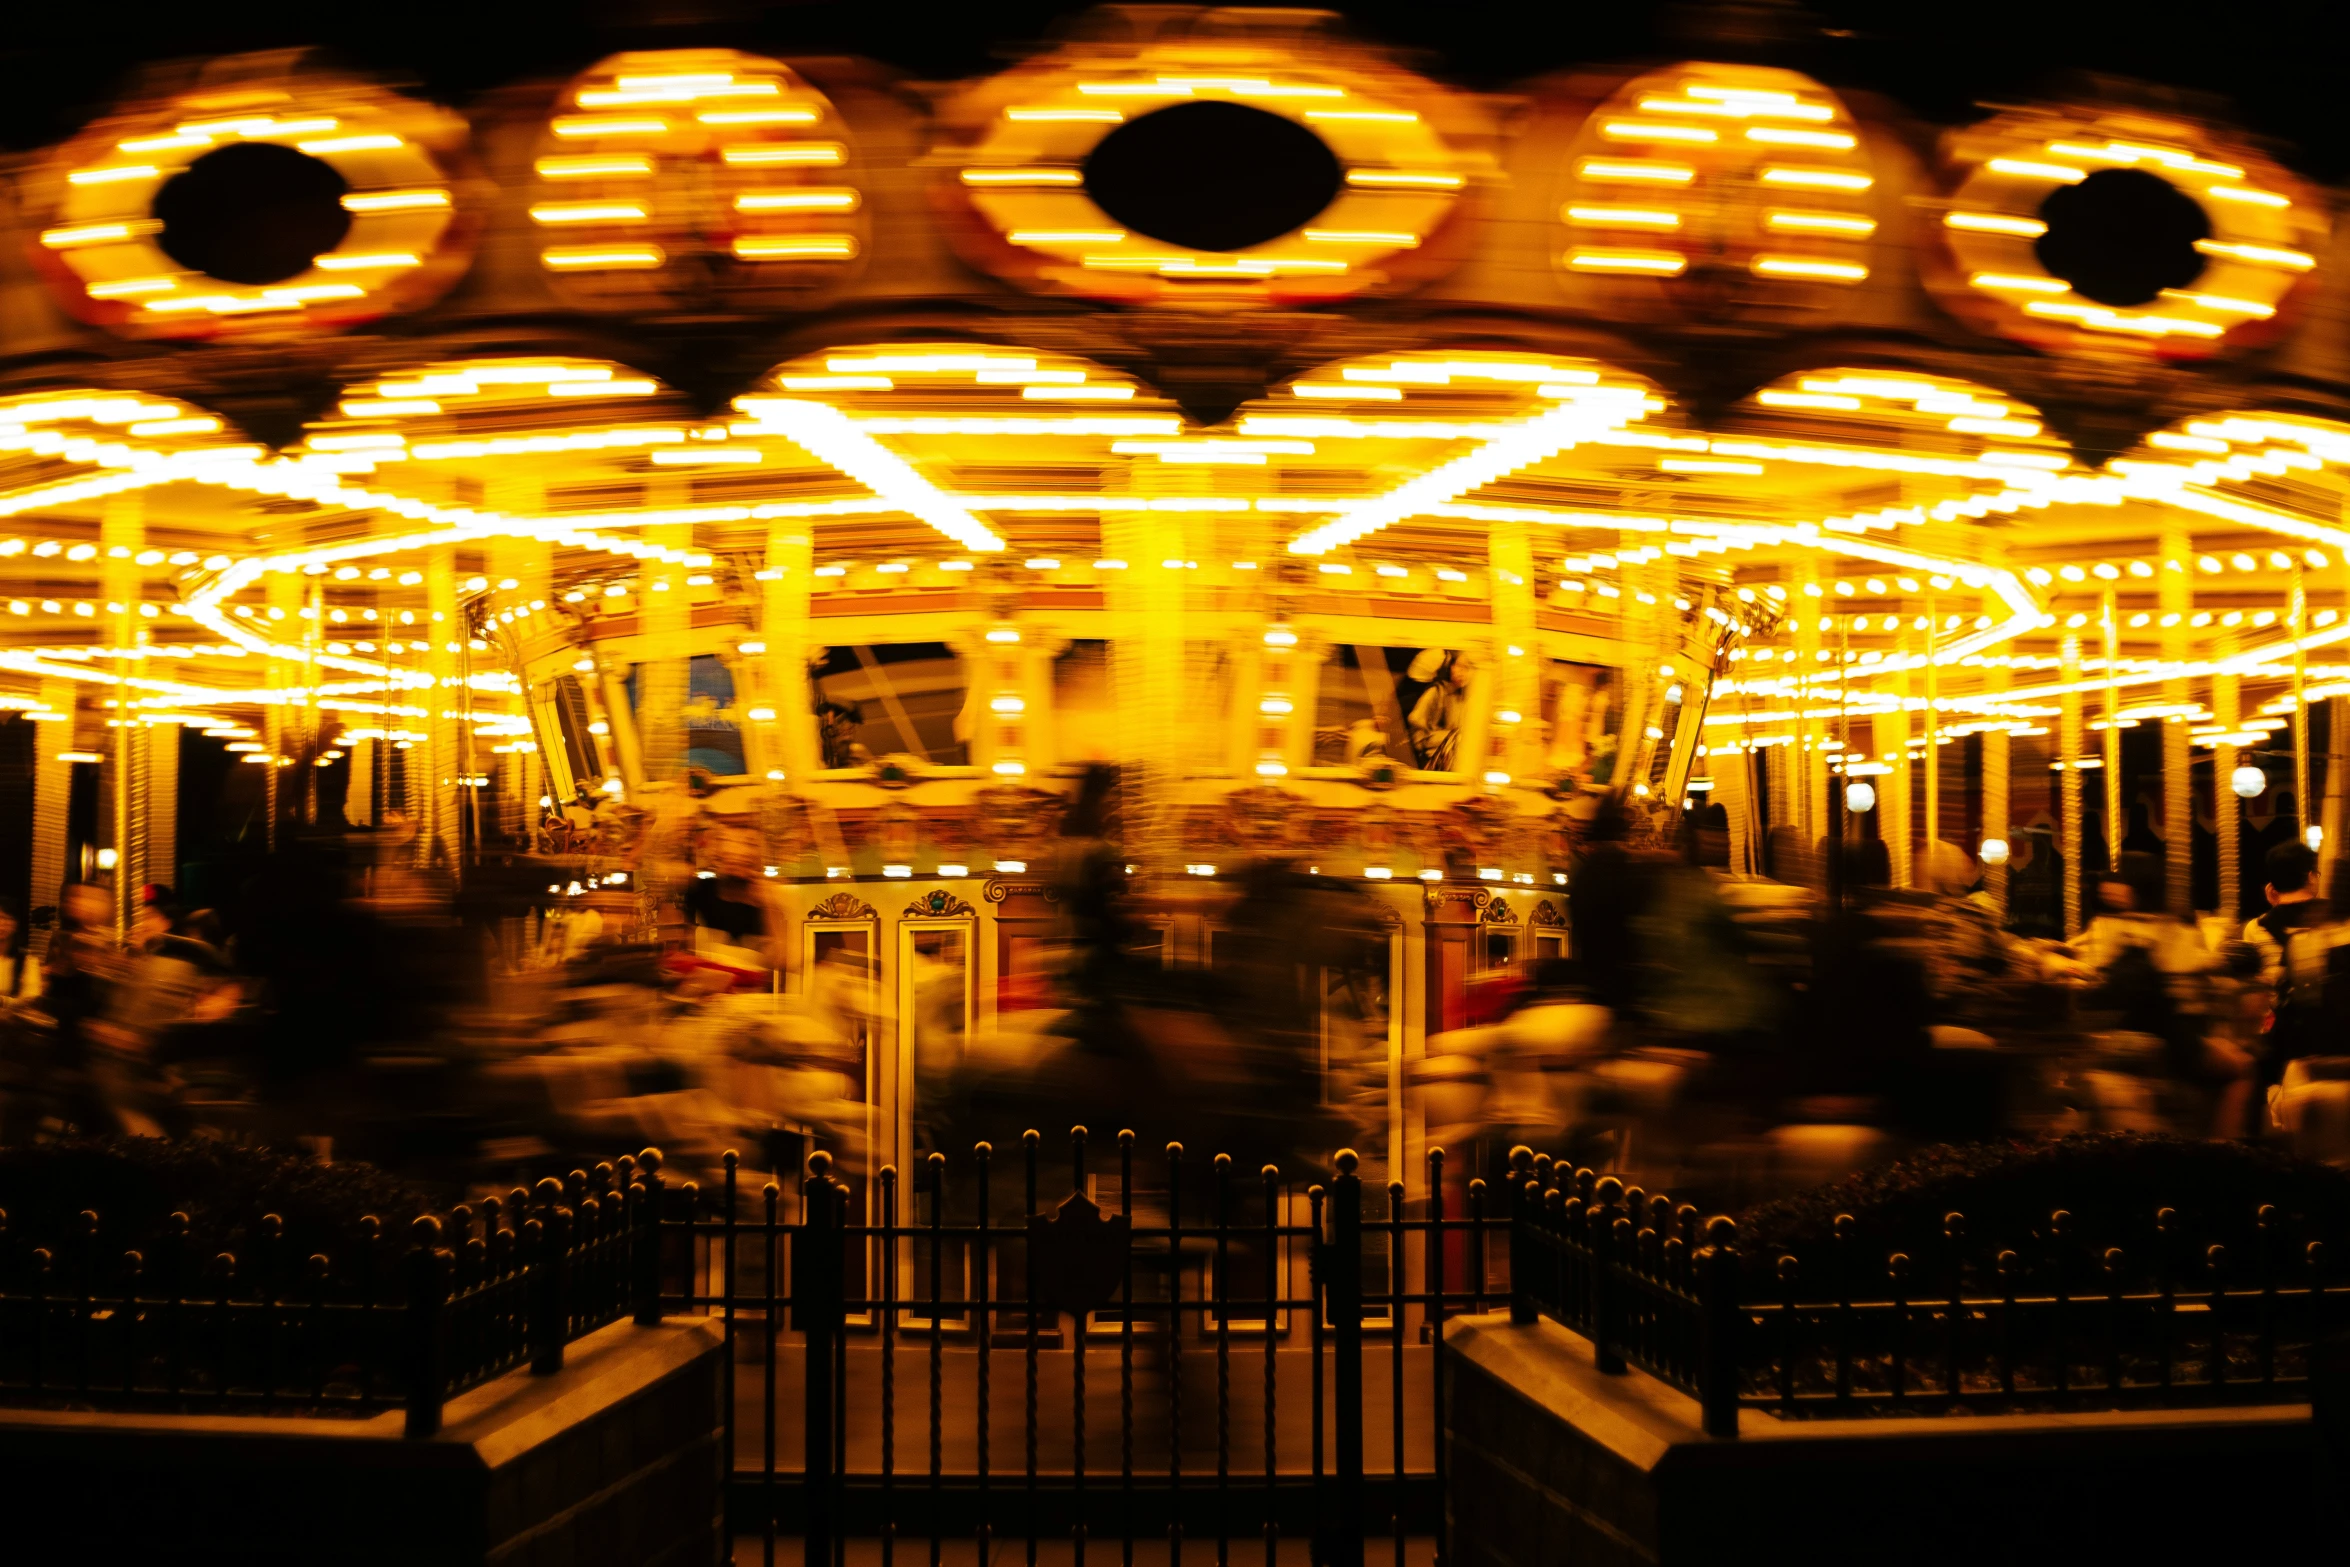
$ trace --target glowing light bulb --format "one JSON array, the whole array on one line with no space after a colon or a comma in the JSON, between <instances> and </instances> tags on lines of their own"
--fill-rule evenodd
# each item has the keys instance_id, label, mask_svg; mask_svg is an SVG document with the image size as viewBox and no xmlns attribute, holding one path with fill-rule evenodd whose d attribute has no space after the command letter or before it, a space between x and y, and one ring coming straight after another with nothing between
<instances>
[{"instance_id":1,"label":"glowing light bulb","mask_svg":"<svg viewBox=\"0 0 2350 1567\"><path fill-rule=\"evenodd\" d=\"M2243 800L2255 799L2267 788L2266 772L2258 765L2246 764L2236 767L2230 777L2230 786L2233 793Z\"/></svg>"},{"instance_id":2,"label":"glowing light bulb","mask_svg":"<svg viewBox=\"0 0 2350 1567\"><path fill-rule=\"evenodd\" d=\"M1876 802L1876 792L1872 785L1865 781L1854 781L1846 785L1844 798L1847 809L1857 814L1864 814L1873 809Z\"/></svg>"},{"instance_id":3,"label":"glowing light bulb","mask_svg":"<svg viewBox=\"0 0 2350 1567\"><path fill-rule=\"evenodd\" d=\"M1986 865L1999 866L2007 864L2010 858L2010 848L2006 840L1997 838L1986 838L1981 843L1979 853L1981 861Z\"/></svg>"}]
</instances>

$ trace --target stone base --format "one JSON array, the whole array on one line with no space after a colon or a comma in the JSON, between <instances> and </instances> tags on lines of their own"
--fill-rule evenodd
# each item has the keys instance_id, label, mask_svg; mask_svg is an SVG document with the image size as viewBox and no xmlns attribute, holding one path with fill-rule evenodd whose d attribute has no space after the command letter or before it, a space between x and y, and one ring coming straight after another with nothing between
<instances>
[{"instance_id":1,"label":"stone base","mask_svg":"<svg viewBox=\"0 0 2350 1567\"><path fill-rule=\"evenodd\" d=\"M543 1567L706 1567L720 1559L722 1333L715 1322L679 1318L651 1328L617 1323L570 1346L564 1371L546 1378L520 1371L449 1401L439 1437L408 1441L398 1408L364 1420L0 1410L0 1522L13 1560L437 1567L457 1563Z\"/></svg>"},{"instance_id":2,"label":"stone base","mask_svg":"<svg viewBox=\"0 0 2350 1567\"><path fill-rule=\"evenodd\" d=\"M1595 1370L1589 1342L1546 1320L1524 1328L1494 1314L1447 1323L1447 1518L1453 1567L1582 1567L1586 1564L1893 1563L1964 1562L1976 1567L2103 1560L2158 1562L2322 1559L2339 1547L2309 1405L2066 1414L1787 1422L1746 1410L1736 1441L1706 1438L1696 1402L1637 1372L1608 1377Z\"/></svg>"}]
</instances>

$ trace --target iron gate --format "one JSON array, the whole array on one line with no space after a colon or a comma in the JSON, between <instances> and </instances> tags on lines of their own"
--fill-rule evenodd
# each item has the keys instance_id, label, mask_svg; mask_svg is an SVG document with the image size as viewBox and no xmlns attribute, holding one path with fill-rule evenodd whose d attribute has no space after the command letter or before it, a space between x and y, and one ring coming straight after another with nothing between
<instances>
[{"instance_id":1,"label":"iron gate","mask_svg":"<svg viewBox=\"0 0 2350 1567\"><path fill-rule=\"evenodd\" d=\"M1131 1565L1138 1539L1164 1539L1171 1567L1194 1541L1225 1567L1236 1542L1260 1541L1267 1567L1284 1539L1307 1540L1313 1562L1361 1562L1367 1535L1390 1534L1399 1567L1407 1535L1437 1535L1441 1563L1443 1320L1507 1301L1506 1220L1489 1213L1485 1181L1449 1179L1442 1150L1429 1151L1421 1191L1366 1179L1354 1152L1340 1151L1326 1181L1303 1187L1273 1164L1245 1173L1226 1154L1201 1162L1177 1144L1148 1156L1121 1132L1109 1171L1089 1170L1087 1131L1079 1126L1048 1176L1036 1131L1007 1162L982 1142L962 1161L932 1152L909 1184L891 1167L862 1182L814 1153L796 1190L747 1189L729 1152L719 1192L684 1187L665 1233L668 1306L721 1317L730 1356L724 1410L734 1533L759 1535L770 1567L779 1537L802 1536L807 1567L838 1567L847 1537L878 1537L883 1563L918 1540L935 1567L950 1539L973 1541L984 1564L999 1543L1067 1540L1077 1567L1097 1539Z\"/></svg>"}]
</instances>

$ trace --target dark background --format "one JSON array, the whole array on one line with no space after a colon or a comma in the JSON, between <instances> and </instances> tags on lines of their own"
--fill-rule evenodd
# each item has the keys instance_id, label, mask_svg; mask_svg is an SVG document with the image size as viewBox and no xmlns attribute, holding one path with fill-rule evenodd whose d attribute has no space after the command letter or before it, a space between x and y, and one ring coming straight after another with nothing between
<instances>
[{"instance_id":1,"label":"dark background","mask_svg":"<svg viewBox=\"0 0 2350 1567\"><path fill-rule=\"evenodd\" d=\"M1838 88L1883 91L1928 121L1963 121L1980 106L2058 90L2072 72L2129 77L2218 98L2217 112L2276 144L2283 162L2327 181L2350 172L2350 125L2341 108L2350 8L2343 0L2262 0L2246 5L2141 0L1822 0L1804 13L1766 5L1695 7L1631 0L1376 0L1332 5L1364 35L1412 53L1430 73L1469 88L1494 88L1577 65L1724 54L1689 43L1690 12L1777 17L1793 43L1773 56ZM56 141L82 125L149 60L320 45L350 64L423 86L429 95L461 107L480 92L523 77L564 75L617 48L719 43L779 55L867 55L916 79L949 80L990 70L1086 7L1047 0L965 0L958 4L841 0L762 6L746 0L603 0L567 5L545 0L132 0L92 6L21 1L0 30L0 143L20 149Z\"/></svg>"}]
</instances>

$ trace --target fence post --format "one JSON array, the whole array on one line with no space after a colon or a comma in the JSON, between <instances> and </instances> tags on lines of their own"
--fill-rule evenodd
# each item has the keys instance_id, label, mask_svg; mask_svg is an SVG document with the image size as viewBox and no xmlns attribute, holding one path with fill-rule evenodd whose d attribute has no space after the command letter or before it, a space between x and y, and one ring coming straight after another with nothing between
<instances>
[{"instance_id":1,"label":"fence post","mask_svg":"<svg viewBox=\"0 0 2350 1567\"><path fill-rule=\"evenodd\" d=\"M836 1342L842 1318L843 1251L841 1186L830 1176L831 1157L820 1150L809 1157L793 1278L794 1314L805 1340L804 1459L804 1567L832 1567L834 1556L834 1431Z\"/></svg>"},{"instance_id":2,"label":"fence post","mask_svg":"<svg viewBox=\"0 0 2350 1567\"><path fill-rule=\"evenodd\" d=\"M633 1264L634 1322L641 1326L658 1325L662 1318L661 1295L662 1212L661 1155L658 1149L646 1148L639 1157L640 1184L630 1192L629 1204L636 1211L631 1240L631 1259Z\"/></svg>"},{"instance_id":3,"label":"fence post","mask_svg":"<svg viewBox=\"0 0 2350 1567\"><path fill-rule=\"evenodd\" d=\"M1510 1319L1514 1325L1527 1326L1538 1320L1538 1306L1533 1287L1535 1268L1533 1253L1537 1244L1533 1232L1533 1200L1530 1195L1533 1154L1529 1148L1521 1144L1510 1151L1508 1186L1509 1195Z\"/></svg>"},{"instance_id":4,"label":"fence post","mask_svg":"<svg viewBox=\"0 0 2350 1567\"><path fill-rule=\"evenodd\" d=\"M1336 1505L1324 1515L1335 1521L1322 1559L1323 1567L1359 1567L1364 1558L1363 1403L1362 1331L1363 1310L1361 1203L1358 1155L1351 1149L1338 1152L1330 1195L1331 1233L1324 1276L1325 1298L1334 1333L1335 1457Z\"/></svg>"},{"instance_id":5,"label":"fence post","mask_svg":"<svg viewBox=\"0 0 2350 1567\"><path fill-rule=\"evenodd\" d=\"M1618 1376L1628 1369L1621 1350L1620 1285L1613 1275L1619 1251L1616 1224L1622 1213L1623 1183L1612 1175L1597 1181L1585 1213L1585 1233L1590 1270L1592 1339L1596 1371Z\"/></svg>"},{"instance_id":6,"label":"fence post","mask_svg":"<svg viewBox=\"0 0 2350 1567\"><path fill-rule=\"evenodd\" d=\"M557 1182L541 1182L542 1218L538 1227L538 1246L533 1268L532 1373L547 1376L562 1370L571 1318L570 1259L573 1212L555 1200L561 1195Z\"/></svg>"},{"instance_id":7,"label":"fence post","mask_svg":"<svg viewBox=\"0 0 2350 1567\"><path fill-rule=\"evenodd\" d=\"M409 1289L405 1324L406 1354L405 1374L406 1436L416 1438L435 1436L441 1428L445 1367L446 1317L450 1254L439 1246L442 1230L439 1220L429 1215L416 1218L411 1230L414 1243L408 1258Z\"/></svg>"},{"instance_id":8,"label":"fence post","mask_svg":"<svg viewBox=\"0 0 2350 1567\"><path fill-rule=\"evenodd\" d=\"M1737 1342L1739 1323L1739 1263L1734 1220L1717 1216L1706 1225L1707 1246L1698 1253L1700 1309L1701 1313L1699 1387L1703 1429L1707 1435L1718 1438L1738 1437L1739 1389Z\"/></svg>"}]
</instances>

